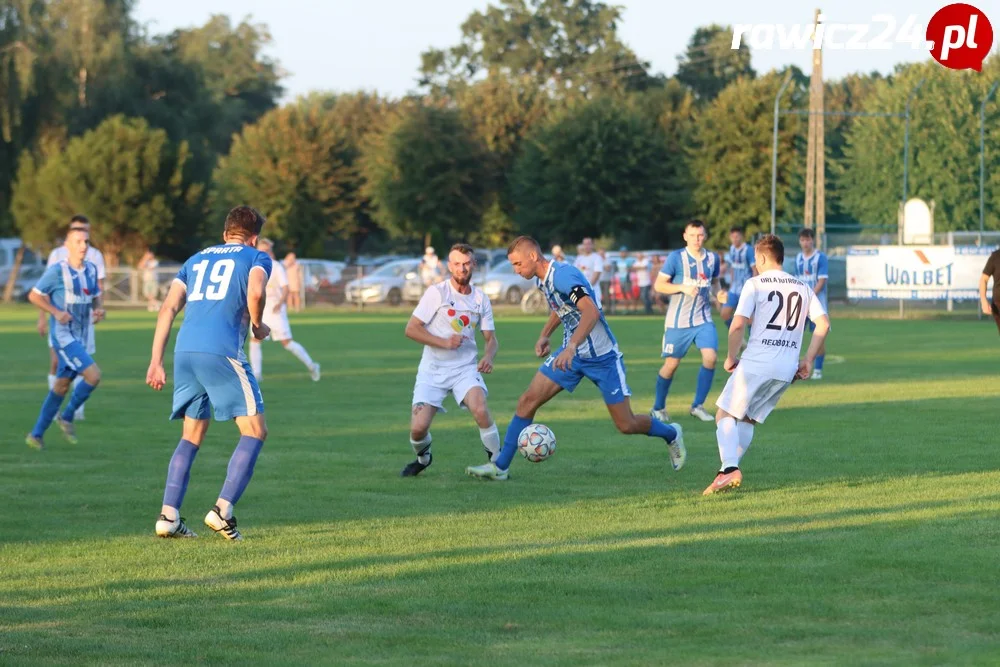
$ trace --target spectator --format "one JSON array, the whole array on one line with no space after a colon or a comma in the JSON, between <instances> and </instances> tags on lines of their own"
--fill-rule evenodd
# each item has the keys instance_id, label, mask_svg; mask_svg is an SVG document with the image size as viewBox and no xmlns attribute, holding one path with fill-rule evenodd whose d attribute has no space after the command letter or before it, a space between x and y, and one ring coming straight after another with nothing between
<instances>
[{"instance_id":1,"label":"spectator","mask_svg":"<svg viewBox=\"0 0 1000 667\"><path fill-rule=\"evenodd\" d=\"M566 257L561 246L559 245L554 245L552 248L551 253L555 261L562 262L566 262Z\"/></svg>"},{"instance_id":2,"label":"spectator","mask_svg":"<svg viewBox=\"0 0 1000 667\"><path fill-rule=\"evenodd\" d=\"M651 264L643 252L637 254L636 260L632 267L635 273L636 281L640 294L640 298L644 306L644 310L645 314L652 314L651 283Z\"/></svg>"},{"instance_id":3,"label":"spectator","mask_svg":"<svg viewBox=\"0 0 1000 667\"><path fill-rule=\"evenodd\" d=\"M433 247L428 246L425 250L425 254L421 261L419 268L420 277L425 287L428 287L440 281L443 276L443 272L441 263Z\"/></svg>"},{"instance_id":4,"label":"spectator","mask_svg":"<svg viewBox=\"0 0 1000 667\"><path fill-rule=\"evenodd\" d=\"M158 298L158 294L159 288L156 271L158 265L158 261L150 249L148 249L141 258L137 267L141 273L142 289L143 295L147 302L147 310L151 312L158 311L160 306Z\"/></svg>"},{"instance_id":5,"label":"spectator","mask_svg":"<svg viewBox=\"0 0 1000 667\"><path fill-rule=\"evenodd\" d=\"M298 263L295 253L289 252L284 259L282 263L286 270L289 291L287 301L287 306L294 312L300 312L302 307L303 266Z\"/></svg>"},{"instance_id":6,"label":"spectator","mask_svg":"<svg viewBox=\"0 0 1000 667\"><path fill-rule=\"evenodd\" d=\"M604 260L599 254L594 252L593 239L588 237L583 239L583 243L579 246L580 250L574 264L584 275L590 283L595 294L600 302L603 298L603 293L601 289L601 278L604 273ZM602 305L598 302L598 306Z\"/></svg>"}]
</instances>

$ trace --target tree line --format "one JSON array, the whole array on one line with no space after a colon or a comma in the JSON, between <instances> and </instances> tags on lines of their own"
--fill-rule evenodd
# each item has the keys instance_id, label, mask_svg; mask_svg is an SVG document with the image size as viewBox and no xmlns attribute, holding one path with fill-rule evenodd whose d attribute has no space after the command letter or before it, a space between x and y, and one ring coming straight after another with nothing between
<instances>
[{"instance_id":1,"label":"tree line","mask_svg":"<svg viewBox=\"0 0 1000 667\"><path fill-rule=\"evenodd\" d=\"M589 0L502 0L466 18L459 44L422 53L415 92L399 99L366 92L312 93L280 106L282 69L261 53L271 39L265 26L214 15L204 26L155 36L134 21L132 0L0 0L0 235L15 234L38 246L50 244L71 214L84 211L92 220L94 240L112 257L131 263L149 246L162 256L181 258L218 234L218 221L233 204L250 203L269 216L268 234L305 256L351 255L374 248L407 247L459 239L494 247L523 232L549 243L599 236L630 247L676 247L684 221L695 216L708 221L714 243L721 245L731 224L743 224L751 233L769 228L773 104L785 75L793 77L782 107L806 108L809 78L795 68L758 74L751 66L748 46L732 51L730 27L714 25L696 29L673 77L658 74L620 39L621 8ZM913 105L909 193L935 201L937 230L978 229L979 103L1000 75L1000 56L994 54L980 73L948 71L932 61L899 67L890 75L858 74L825 83L828 110L899 113L918 80L926 80ZM827 224L894 225L901 192L904 123L898 118L841 116L826 121ZM802 219L806 128L803 116L784 115L779 130L777 219L792 223ZM986 109L986 227L1000 230L1000 112L995 102Z\"/></svg>"}]
</instances>

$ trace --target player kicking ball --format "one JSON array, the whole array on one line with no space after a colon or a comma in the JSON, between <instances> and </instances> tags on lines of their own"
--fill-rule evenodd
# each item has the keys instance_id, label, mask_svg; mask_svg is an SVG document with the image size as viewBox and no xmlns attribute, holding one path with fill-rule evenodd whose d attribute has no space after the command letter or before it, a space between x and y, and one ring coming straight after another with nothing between
<instances>
[{"instance_id":1,"label":"player kicking ball","mask_svg":"<svg viewBox=\"0 0 1000 667\"><path fill-rule=\"evenodd\" d=\"M159 311L146 383L155 390L162 390L166 383L163 359L172 323L185 304L188 310L177 336L174 353L174 387L171 419L183 419L182 437L169 463L161 513L155 525L156 535L166 538L196 538L179 513L188 485L191 467L207 432L213 407L216 421L235 420L241 436L229 462L226 479L215 505L205 517L204 523L227 540L242 540L233 510L249 484L267 433L262 395L243 350L249 328L257 341L266 338L270 332L263 320L267 283L272 267L271 257L254 247L266 218L247 205L232 209L225 220L223 244L207 248L190 257L178 273Z\"/></svg>"},{"instance_id":2,"label":"player kicking ball","mask_svg":"<svg viewBox=\"0 0 1000 667\"><path fill-rule=\"evenodd\" d=\"M406 326L405 336L424 346L413 393L410 444L417 458L405 466L401 473L403 477L416 476L432 464L430 424L438 411L445 412L444 401L450 392L459 406L471 412L480 430L481 441L490 460L500 453L499 432L487 406L487 389L481 374L491 373L498 348L491 302L483 292L470 284L475 263L473 246L459 243L451 247L447 260L450 278L427 288ZM479 361L475 333L478 326L487 342L484 357Z\"/></svg>"},{"instance_id":3,"label":"player kicking ball","mask_svg":"<svg viewBox=\"0 0 1000 667\"><path fill-rule=\"evenodd\" d=\"M748 279L741 292L728 338L728 352L724 367L731 375L717 401L717 437L722 468L702 495L710 495L739 487L743 481L739 464L752 442L755 425L764 422L790 384L797 379L808 379L815 359L830 329L830 322L823 304L814 291L802 281L783 271L784 245L778 236L766 235L756 243L756 256L759 275ZM807 316L816 326L805 358L800 361L799 356ZM743 354L736 358L743 346L744 328L752 320L749 342Z\"/></svg>"},{"instance_id":4,"label":"player kicking ball","mask_svg":"<svg viewBox=\"0 0 1000 667\"><path fill-rule=\"evenodd\" d=\"M508 479L508 471L517 449L518 436L524 428L531 424L538 409L564 390L572 392L585 377L594 383L601 392L615 426L624 434L642 434L665 440L673 468L680 471L686 459L682 430L679 424L666 424L653 417L633 414L622 355L595 296L592 286L580 270L570 265L545 260L537 241L522 235L508 247L508 258L515 272L524 279L535 278L552 311L535 346L535 352L540 358L549 355L518 402L516 412L507 429L501 454L488 464L466 468L467 474L475 477L500 481ZM550 337L561 322L563 326L563 346L551 356Z\"/></svg>"}]
</instances>

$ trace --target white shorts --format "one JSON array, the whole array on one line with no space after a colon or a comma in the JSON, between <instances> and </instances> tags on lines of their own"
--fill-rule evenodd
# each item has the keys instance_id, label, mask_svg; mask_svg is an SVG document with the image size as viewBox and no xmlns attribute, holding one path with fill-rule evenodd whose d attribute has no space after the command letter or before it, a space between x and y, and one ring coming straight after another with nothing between
<instances>
[{"instance_id":1,"label":"white shorts","mask_svg":"<svg viewBox=\"0 0 1000 667\"><path fill-rule=\"evenodd\" d=\"M95 328L92 323L88 330L88 338L86 348L87 353L92 356L96 353L95 332ZM49 348L53 350L53 346L51 336L46 336Z\"/></svg>"},{"instance_id":2,"label":"white shorts","mask_svg":"<svg viewBox=\"0 0 1000 667\"><path fill-rule=\"evenodd\" d=\"M453 394L456 402L462 408L466 407L463 403L469 391L477 387L481 388L487 396L488 391L482 376L478 371L475 364L464 368L426 371L418 371L413 394L412 404L423 403L433 406L446 413L443 403L449 392Z\"/></svg>"},{"instance_id":3,"label":"white shorts","mask_svg":"<svg viewBox=\"0 0 1000 667\"><path fill-rule=\"evenodd\" d=\"M271 331L269 340L276 341L292 340L292 336L290 326L287 315L287 307L283 304L279 312L274 314L272 307L265 305L265 312L263 318L263 323L267 325Z\"/></svg>"},{"instance_id":4,"label":"white shorts","mask_svg":"<svg viewBox=\"0 0 1000 667\"><path fill-rule=\"evenodd\" d=\"M781 380L745 372L742 364L737 366L716 402L716 406L740 420L747 417L761 424L776 406L780 398L791 383Z\"/></svg>"}]
</instances>

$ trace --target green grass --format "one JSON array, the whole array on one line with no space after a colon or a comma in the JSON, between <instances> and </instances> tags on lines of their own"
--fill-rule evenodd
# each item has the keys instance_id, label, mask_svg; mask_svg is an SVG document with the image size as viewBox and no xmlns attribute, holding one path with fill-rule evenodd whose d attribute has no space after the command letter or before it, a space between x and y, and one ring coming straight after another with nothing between
<instances>
[{"instance_id":1,"label":"green grass","mask_svg":"<svg viewBox=\"0 0 1000 667\"><path fill-rule=\"evenodd\" d=\"M220 488L237 432L232 424L213 424L193 471L184 511L201 539L169 542L152 537L168 460L179 436L179 425L166 420L171 398L143 386L153 319L145 313L113 313L99 333L97 357L105 377L78 429L82 444L71 448L53 427L45 453L30 451L23 443L43 397L47 351L26 308L0 311L2 345L0 483L0 664L482 664L486 665L669 664L996 664L1000 655L1000 606L997 602L1000 487L997 453L996 335L992 322L835 320L825 380L794 385L757 437L744 464L744 487L728 497L701 498L718 464L713 425L693 422L685 413L695 385L696 354L681 365L668 406L685 424L690 458L684 471L673 473L661 443L617 435L593 386L559 397L537 415L559 435L559 452L542 465L516 460L509 483L486 483L464 477L463 468L484 458L471 417L454 409L434 423L435 465L417 479L399 479L398 472L412 456L407 439L410 393L420 349L402 336L403 315L310 314L293 319L294 334L325 367L322 383L312 384L298 361L275 345L265 346L265 396L270 434L253 481L237 512L246 541L230 544L198 527ZM498 370L487 381L501 431L538 363L530 353L542 320L500 316ZM658 318L626 317L611 321L623 347L637 410L651 405L662 324ZM710 402L726 381L718 372Z\"/></svg>"}]
</instances>

